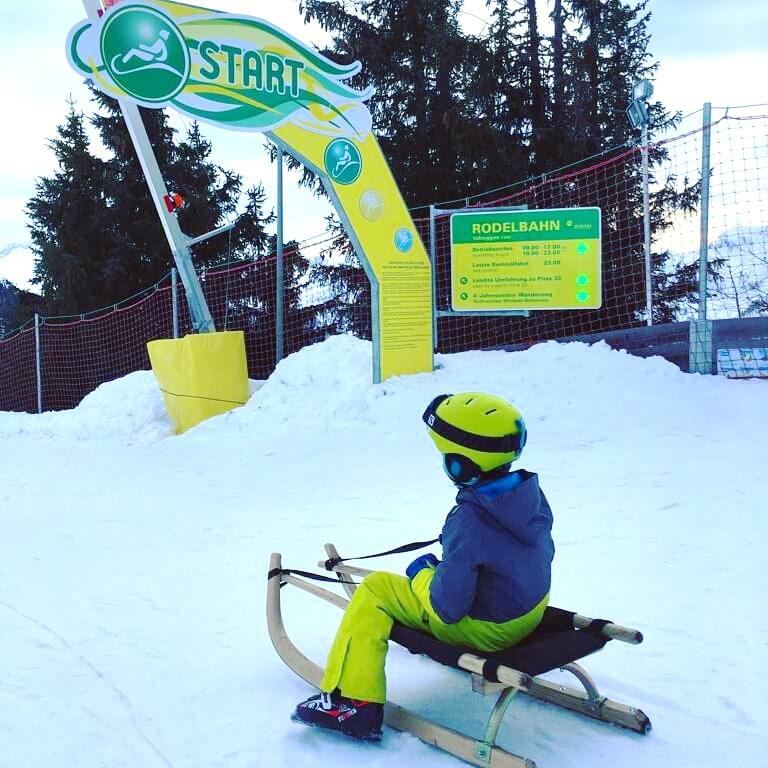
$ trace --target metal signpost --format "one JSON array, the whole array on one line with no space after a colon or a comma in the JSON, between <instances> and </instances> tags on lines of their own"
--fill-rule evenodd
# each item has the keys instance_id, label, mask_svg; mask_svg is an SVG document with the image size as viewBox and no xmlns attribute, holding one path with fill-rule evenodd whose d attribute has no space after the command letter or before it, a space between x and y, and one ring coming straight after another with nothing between
<instances>
[{"instance_id":1,"label":"metal signpost","mask_svg":"<svg viewBox=\"0 0 768 768\"><path fill-rule=\"evenodd\" d=\"M283 149L278 146L277 153L277 205L276 280L276 339L275 362L279 363L283 358L284 354L284 228L283 163Z\"/></svg>"},{"instance_id":2,"label":"metal signpost","mask_svg":"<svg viewBox=\"0 0 768 768\"><path fill-rule=\"evenodd\" d=\"M649 198L649 160L648 133L649 115L647 105L647 101L653 93L653 85L649 80L643 79L636 83L633 89L633 99L627 111L628 118L634 128L641 128L641 147L643 190L644 244L646 289L646 303L647 325L651 326L653 322L651 245L650 211Z\"/></svg>"}]
</instances>

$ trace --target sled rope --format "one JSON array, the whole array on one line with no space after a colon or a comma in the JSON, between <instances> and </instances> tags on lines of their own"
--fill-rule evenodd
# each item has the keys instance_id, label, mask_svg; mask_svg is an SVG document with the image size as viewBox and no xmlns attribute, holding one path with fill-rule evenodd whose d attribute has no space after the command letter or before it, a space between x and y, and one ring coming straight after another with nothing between
<instances>
[{"instance_id":1,"label":"sled rope","mask_svg":"<svg viewBox=\"0 0 768 768\"><path fill-rule=\"evenodd\" d=\"M383 552L362 556L343 558L330 558L325 561L324 566L326 570L331 571L338 565L349 560L357 560L368 559L418 550L440 541L440 537L432 540L415 542L405 544ZM339 579L301 570L279 568L268 571L268 581L279 575L291 575L300 576L311 580L339 584ZM359 587L359 583L347 578L347 583Z\"/></svg>"},{"instance_id":2,"label":"sled rope","mask_svg":"<svg viewBox=\"0 0 768 768\"><path fill-rule=\"evenodd\" d=\"M440 537L427 541L414 542L397 547L383 552L362 556L342 558L330 558L326 560L324 566L326 570L331 571L335 566L347 561L354 560L370 559L378 557L415 551L440 541Z\"/></svg>"},{"instance_id":3,"label":"sled rope","mask_svg":"<svg viewBox=\"0 0 768 768\"><path fill-rule=\"evenodd\" d=\"M312 580L326 582L338 585L340 583L338 579L301 570L278 568L268 571L268 581L276 576L283 575L291 575L300 576ZM360 584L351 580L346 583L350 583L356 586Z\"/></svg>"}]
</instances>

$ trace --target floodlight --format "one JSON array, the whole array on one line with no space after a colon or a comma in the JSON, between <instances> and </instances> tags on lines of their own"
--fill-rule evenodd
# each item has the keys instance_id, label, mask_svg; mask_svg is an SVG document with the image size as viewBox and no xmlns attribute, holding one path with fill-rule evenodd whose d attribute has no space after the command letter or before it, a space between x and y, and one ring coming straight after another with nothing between
<instances>
[{"instance_id":1,"label":"floodlight","mask_svg":"<svg viewBox=\"0 0 768 768\"><path fill-rule=\"evenodd\" d=\"M646 104L640 100L633 100L626 111L632 127L636 129L641 128L648 123L649 116Z\"/></svg>"},{"instance_id":2,"label":"floodlight","mask_svg":"<svg viewBox=\"0 0 768 768\"><path fill-rule=\"evenodd\" d=\"M650 98L653 93L653 85L649 79L642 79L636 83L633 88L633 100L646 100Z\"/></svg>"}]
</instances>

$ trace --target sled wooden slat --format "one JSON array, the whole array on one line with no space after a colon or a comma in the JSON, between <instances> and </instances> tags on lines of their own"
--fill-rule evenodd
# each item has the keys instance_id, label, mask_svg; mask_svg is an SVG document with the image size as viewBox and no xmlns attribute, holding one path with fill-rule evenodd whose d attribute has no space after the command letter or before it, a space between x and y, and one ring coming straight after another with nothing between
<instances>
[{"instance_id":1,"label":"sled wooden slat","mask_svg":"<svg viewBox=\"0 0 768 768\"><path fill-rule=\"evenodd\" d=\"M334 569L347 594L351 598L356 586L348 576L346 573L340 570ZM327 543L324 547L329 559L340 559L339 553L333 544ZM325 568L325 562L320 562L318 567Z\"/></svg>"},{"instance_id":2,"label":"sled wooden slat","mask_svg":"<svg viewBox=\"0 0 768 768\"><path fill-rule=\"evenodd\" d=\"M348 604L348 600L336 594L290 574L283 574L282 579L285 583L297 586L302 589L323 599L341 609L345 610Z\"/></svg>"},{"instance_id":3,"label":"sled wooden slat","mask_svg":"<svg viewBox=\"0 0 768 768\"><path fill-rule=\"evenodd\" d=\"M330 570L336 573L364 577L374 571L360 567L351 566L343 563L335 566ZM318 566L325 569L326 561L318 561ZM333 545L326 545L327 548Z\"/></svg>"},{"instance_id":4,"label":"sled wooden slat","mask_svg":"<svg viewBox=\"0 0 768 768\"><path fill-rule=\"evenodd\" d=\"M643 639L642 633L637 630L612 623L608 623L602 630L602 634L613 639L635 645L642 643ZM574 617L574 627L578 629L583 629L589 626L593 619L577 614Z\"/></svg>"},{"instance_id":5,"label":"sled wooden slat","mask_svg":"<svg viewBox=\"0 0 768 768\"><path fill-rule=\"evenodd\" d=\"M645 734L650 731L651 725L647 716L640 710L603 697L592 701L585 692L537 678L533 682L530 688L521 692L533 698L571 710L598 720L615 724L638 733Z\"/></svg>"},{"instance_id":6,"label":"sled wooden slat","mask_svg":"<svg viewBox=\"0 0 768 768\"><path fill-rule=\"evenodd\" d=\"M486 752L478 742L463 734L420 717L405 709L388 702L385 706L385 723L394 729L412 734L424 742L443 750L473 765L494 768L536 768L536 764L532 761L509 752L495 745ZM481 756L488 753L488 758Z\"/></svg>"},{"instance_id":7,"label":"sled wooden slat","mask_svg":"<svg viewBox=\"0 0 768 768\"><path fill-rule=\"evenodd\" d=\"M532 679L529 675L520 672L509 667L499 666L496 673L498 680L507 687L513 687L520 690L526 690L530 688L532 683ZM472 654L466 653L459 656L458 663L461 668L468 672L482 676L487 659Z\"/></svg>"},{"instance_id":8,"label":"sled wooden slat","mask_svg":"<svg viewBox=\"0 0 768 768\"><path fill-rule=\"evenodd\" d=\"M280 658L300 677L312 685L319 687L323 674L323 670L299 651L289 638L284 627L281 611L280 597L281 577L276 575L269 578L267 590L267 623L269 635L273 645ZM281 569L281 555L275 552L270 559L270 574Z\"/></svg>"}]
</instances>

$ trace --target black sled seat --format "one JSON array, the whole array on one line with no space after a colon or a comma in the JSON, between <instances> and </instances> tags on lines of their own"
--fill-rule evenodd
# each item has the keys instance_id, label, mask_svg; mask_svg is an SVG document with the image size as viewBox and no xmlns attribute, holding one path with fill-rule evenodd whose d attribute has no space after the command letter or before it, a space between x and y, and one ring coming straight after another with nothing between
<instances>
[{"instance_id":1,"label":"black sled seat","mask_svg":"<svg viewBox=\"0 0 768 768\"><path fill-rule=\"evenodd\" d=\"M592 620L582 628L575 628L574 621L577 614L553 607L548 607L540 624L535 631L519 644L497 653L485 653L469 647L453 646L443 643L431 635L397 624L393 628L391 639L414 654L423 654L442 664L466 671L459 663L459 658L468 653L478 655L487 660L482 670L482 675L487 681L495 683L500 682L496 674L500 666L505 666L534 677L554 669L562 668L603 648L612 638L603 633L603 628L611 623L604 620Z\"/></svg>"}]
</instances>

